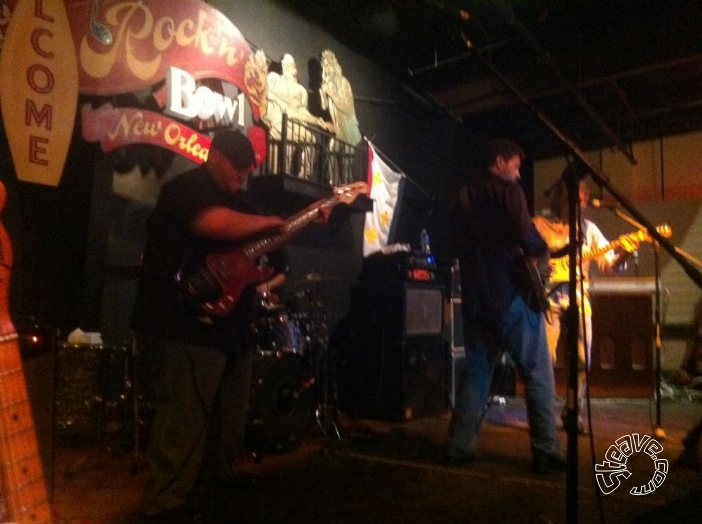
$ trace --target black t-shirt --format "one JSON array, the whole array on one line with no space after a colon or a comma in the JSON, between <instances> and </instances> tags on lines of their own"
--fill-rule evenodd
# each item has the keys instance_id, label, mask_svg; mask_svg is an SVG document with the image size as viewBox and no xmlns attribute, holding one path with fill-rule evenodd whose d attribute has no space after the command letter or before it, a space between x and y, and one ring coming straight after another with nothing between
<instances>
[{"instance_id":1,"label":"black t-shirt","mask_svg":"<svg viewBox=\"0 0 702 524\"><path fill-rule=\"evenodd\" d=\"M175 274L185 266L193 267L204 262L205 255L212 252L238 248L238 243L217 241L196 236L189 229L197 214L210 207L221 206L245 213L255 213L254 209L240 192L235 194L223 190L207 172L203 166L183 174L165 184L161 190L156 206L147 222L147 240L133 317L133 328L147 340L168 338L186 343L229 351L234 351L245 342L254 288L250 285L230 314L224 317L208 316L187 295L182 293L175 284Z\"/></svg>"}]
</instances>

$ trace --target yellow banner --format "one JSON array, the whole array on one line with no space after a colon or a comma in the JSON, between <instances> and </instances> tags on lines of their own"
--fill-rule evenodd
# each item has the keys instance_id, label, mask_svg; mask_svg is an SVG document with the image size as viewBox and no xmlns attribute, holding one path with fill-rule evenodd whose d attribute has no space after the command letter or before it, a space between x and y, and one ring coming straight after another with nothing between
<instances>
[{"instance_id":1,"label":"yellow banner","mask_svg":"<svg viewBox=\"0 0 702 524\"><path fill-rule=\"evenodd\" d=\"M59 184L73 133L78 100L78 69L72 36L64 3L60 0L20 0L12 14L0 59L0 100L2 104L2 116L17 176L20 180L54 186Z\"/></svg>"}]
</instances>

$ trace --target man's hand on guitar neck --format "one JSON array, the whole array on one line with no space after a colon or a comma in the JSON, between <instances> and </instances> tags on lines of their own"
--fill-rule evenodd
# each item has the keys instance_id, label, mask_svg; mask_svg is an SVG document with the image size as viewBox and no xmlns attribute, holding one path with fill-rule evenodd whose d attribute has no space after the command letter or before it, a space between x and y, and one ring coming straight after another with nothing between
<instances>
[{"instance_id":1,"label":"man's hand on guitar neck","mask_svg":"<svg viewBox=\"0 0 702 524\"><path fill-rule=\"evenodd\" d=\"M618 239L619 243L619 247L615 250L616 256L612 261L611 266L612 270L622 271L626 270L626 262L629 255L639 249L640 242L628 235L623 235Z\"/></svg>"},{"instance_id":2,"label":"man's hand on guitar neck","mask_svg":"<svg viewBox=\"0 0 702 524\"><path fill-rule=\"evenodd\" d=\"M334 208L323 206L319 210L318 216L314 222L318 224L327 223L332 212Z\"/></svg>"}]
</instances>

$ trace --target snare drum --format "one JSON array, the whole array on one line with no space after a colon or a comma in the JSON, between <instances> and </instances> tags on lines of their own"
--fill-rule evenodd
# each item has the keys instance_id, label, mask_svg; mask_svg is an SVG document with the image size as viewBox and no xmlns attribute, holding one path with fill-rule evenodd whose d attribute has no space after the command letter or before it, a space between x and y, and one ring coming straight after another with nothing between
<instances>
[{"instance_id":1,"label":"snare drum","mask_svg":"<svg viewBox=\"0 0 702 524\"><path fill-rule=\"evenodd\" d=\"M303 346L303 338L298 320L288 314L287 310L283 309L279 309L271 313L258 319L252 323L252 330L254 345L254 349L258 352L266 354L280 352L298 353L302 352Z\"/></svg>"}]
</instances>

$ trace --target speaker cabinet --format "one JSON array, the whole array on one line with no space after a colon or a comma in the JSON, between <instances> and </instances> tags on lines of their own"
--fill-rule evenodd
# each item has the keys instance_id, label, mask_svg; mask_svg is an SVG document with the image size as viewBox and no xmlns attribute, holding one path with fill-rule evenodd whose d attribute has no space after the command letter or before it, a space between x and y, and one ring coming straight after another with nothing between
<instances>
[{"instance_id":1,"label":"speaker cabinet","mask_svg":"<svg viewBox=\"0 0 702 524\"><path fill-rule=\"evenodd\" d=\"M654 356L654 337L653 298L651 288L655 283L644 279L602 278L591 287L592 327L591 360L589 378L591 396L615 395L629 397L647 397L650 393L655 375ZM557 347L557 361L554 371L558 388L563 390L567 384L567 349L564 336L562 336ZM605 287L602 281L612 280L610 287Z\"/></svg>"},{"instance_id":2,"label":"speaker cabinet","mask_svg":"<svg viewBox=\"0 0 702 524\"><path fill-rule=\"evenodd\" d=\"M621 386L638 387L646 390L650 388L654 374L653 356L654 338L652 297L647 294L631 294L603 295L595 294L592 298L593 315L592 320L593 330L591 371L590 376L592 385Z\"/></svg>"},{"instance_id":3,"label":"speaker cabinet","mask_svg":"<svg viewBox=\"0 0 702 524\"><path fill-rule=\"evenodd\" d=\"M365 284L353 287L351 296L352 310L330 341L330 350L335 356L337 376L337 402L340 408L352 416L391 421L401 421L417 417L440 414L446 410L445 343L443 336L443 286L435 284L393 282L384 284Z\"/></svg>"},{"instance_id":4,"label":"speaker cabinet","mask_svg":"<svg viewBox=\"0 0 702 524\"><path fill-rule=\"evenodd\" d=\"M355 335L345 341L337 352L337 402L340 409L351 416L388 421L402 421L418 417L437 415L446 412L445 393L445 347L443 339L439 336L383 339L379 332L355 330Z\"/></svg>"},{"instance_id":5,"label":"speaker cabinet","mask_svg":"<svg viewBox=\"0 0 702 524\"><path fill-rule=\"evenodd\" d=\"M444 328L443 309L443 286L436 284L398 282L373 285L366 284L353 287L351 297L352 313L359 322L376 324L382 326L383 336L397 338L421 336L441 336Z\"/></svg>"}]
</instances>

